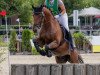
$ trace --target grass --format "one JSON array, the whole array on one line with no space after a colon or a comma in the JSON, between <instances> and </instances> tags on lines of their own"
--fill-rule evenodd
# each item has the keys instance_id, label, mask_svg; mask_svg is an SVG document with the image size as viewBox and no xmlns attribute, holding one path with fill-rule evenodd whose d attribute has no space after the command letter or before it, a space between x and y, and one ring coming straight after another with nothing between
<instances>
[{"instance_id":1,"label":"grass","mask_svg":"<svg viewBox=\"0 0 100 75\"><path fill-rule=\"evenodd\" d=\"M3 38L4 40L4 35L0 35L0 47L7 47L7 42L4 42Z\"/></svg>"}]
</instances>

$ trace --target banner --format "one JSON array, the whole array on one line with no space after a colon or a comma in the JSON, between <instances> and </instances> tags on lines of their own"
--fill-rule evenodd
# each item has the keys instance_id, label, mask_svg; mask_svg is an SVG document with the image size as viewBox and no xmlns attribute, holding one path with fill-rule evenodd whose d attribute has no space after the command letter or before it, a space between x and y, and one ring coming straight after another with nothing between
<instances>
[{"instance_id":1,"label":"banner","mask_svg":"<svg viewBox=\"0 0 100 75\"><path fill-rule=\"evenodd\" d=\"M6 16L6 11L4 10L3 9L0 13L1 16Z\"/></svg>"}]
</instances>

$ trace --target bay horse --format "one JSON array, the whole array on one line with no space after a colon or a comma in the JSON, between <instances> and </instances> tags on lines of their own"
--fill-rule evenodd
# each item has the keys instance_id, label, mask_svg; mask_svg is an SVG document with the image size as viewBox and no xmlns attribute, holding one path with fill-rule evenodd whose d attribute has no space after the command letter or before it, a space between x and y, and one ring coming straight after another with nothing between
<instances>
[{"instance_id":1,"label":"bay horse","mask_svg":"<svg viewBox=\"0 0 100 75\"><path fill-rule=\"evenodd\" d=\"M78 53L75 49L75 52L72 56L70 53L69 47L69 43L66 41L65 41L63 32L58 22L54 17L49 9L45 7L44 6L41 10L40 8L36 10L36 8L34 8L34 15L33 13L34 21L34 26L35 26L39 27L37 26L41 25L40 29L38 33L38 35L33 41L37 51L42 55L45 55L43 56L47 55L48 57L52 55L50 53L54 54L57 64L58 63L66 63L67 61L71 63L83 63L83 61L80 55L78 55ZM41 50L40 46L41 47L45 47L45 50ZM48 51L50 51L50 52L49 53L48 55ZM34 32L34 29L33 30Z\"/></svg>"}]
</instances>

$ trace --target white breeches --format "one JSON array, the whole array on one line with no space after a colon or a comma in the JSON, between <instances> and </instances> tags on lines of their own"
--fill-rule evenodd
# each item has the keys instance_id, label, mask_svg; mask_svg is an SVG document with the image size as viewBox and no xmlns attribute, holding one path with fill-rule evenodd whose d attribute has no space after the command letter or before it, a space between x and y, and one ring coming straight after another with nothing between
<instances>
[{"instance_id":1,"label":"white breeches","mask_svg":"<svg viewBox=\"0 0 100 75\"><path fill-rule=\"evenodd\" d=\"M69 33L68 21L68 17L67 13L64 13L64 14L57 18L57 20L58 20L60 24L64 26Z\"/></svg>"}]
</instances>

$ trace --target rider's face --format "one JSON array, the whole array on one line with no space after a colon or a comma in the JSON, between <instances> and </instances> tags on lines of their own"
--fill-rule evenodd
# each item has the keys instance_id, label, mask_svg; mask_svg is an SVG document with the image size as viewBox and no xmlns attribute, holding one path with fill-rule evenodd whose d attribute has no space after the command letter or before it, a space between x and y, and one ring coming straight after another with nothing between
<instances>
[{"instance_id":1,"label":"rider's face","mask_svg":"<svg viewBox=\"0 0 100 75\"><path fill-rule=\"evenodd\" d=\"M54 0L50 0L50 4L54 3Z\"/></svg>"}]
</instances>

